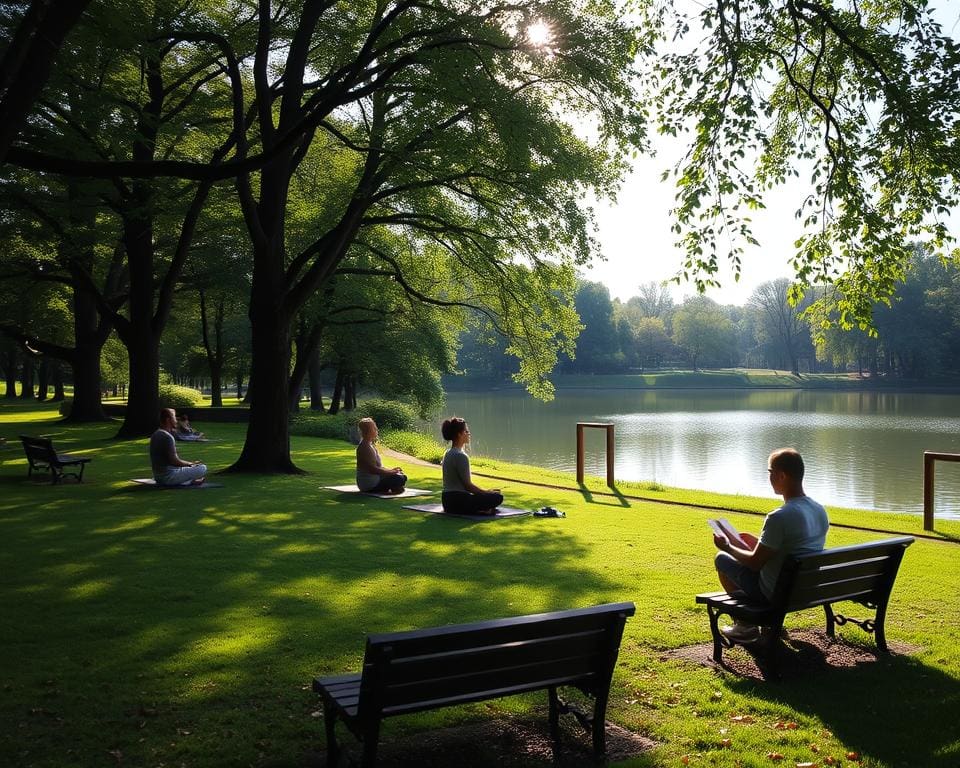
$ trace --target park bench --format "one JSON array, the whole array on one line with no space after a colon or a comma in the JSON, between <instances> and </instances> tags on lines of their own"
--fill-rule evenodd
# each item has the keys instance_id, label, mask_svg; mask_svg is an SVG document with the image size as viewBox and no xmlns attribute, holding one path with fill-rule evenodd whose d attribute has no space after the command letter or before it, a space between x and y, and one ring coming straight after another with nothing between
<instances>
[{"instance_id":1,"label":"park bench","mask_svg":"<svg viewBox=\"0 0 960 768\"><path fill-rule=\"evenodd\" d=\"M375 766L380 724L383 718L540 690L548 690L550 731L557 738L559 714L572 713L591 733L595 753L605 753L604 721L611 682L626 619L635 613L634 603L626 602L563 611L386 634L369 635L361 673L314 679L313 689L322 695L329 767L335 765L339 750L335 735L336 720L340 718L363 745L362 766ZM592 717L558 698L557 688L563 686L574 686L595 699Z\"/></svg>"},{"instance_id":2,"label":"park bench","mask_svg":"<svg viewBox=\"0 0 960 768\"><path fill-rule=\"evenodd\" d=\"M66 476L73 476L81 483L85 464L91 460L85 457L79 457L66 454L58 454L49 438L36 437L19 435L28 461L28 479L34 471L49 471L51 475L51 483L56 484ZM68 467L79 467L79 471L63 471Z\"/></svg>"},{"instance_id":3,"label":"park bench","mask_svg":"<svg viewBox=\"0 0 960 768\"><path fill-rule=\"evenodd\" d=\"M835 638L835 626L852 623L873 634L878 648L887 652L884 624L889 597L906 547L913 543L913 537L901 537L836 548L787 558L780 573L770 604L761 606L723 592L704 593L696 596L696 602L707 606L713 640L713 660L722 664L722 650L737 644L721 633L718 624L719 616L724 615L762 627L765 635L769 633L769 644L766 651L768 665L774 671L785 617L789 613L819 606L825 610L827 636ZM832 605L843 601L852 601L874 612L874 618L860 619L849 618L834 612Z\"/></svg>"}]
</instances>

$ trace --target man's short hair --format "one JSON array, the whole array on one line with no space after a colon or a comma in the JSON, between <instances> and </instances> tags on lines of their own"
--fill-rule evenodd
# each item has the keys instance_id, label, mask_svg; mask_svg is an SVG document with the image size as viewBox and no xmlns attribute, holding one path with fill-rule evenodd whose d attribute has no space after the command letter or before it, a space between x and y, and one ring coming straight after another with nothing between
<instances>
[{"instance_id":1,"label":"man's short hair","mask_svg":"<svg viewBox=\"0 0 960 768\"><path fill-rule=\"evenodd\" d=\"M167 418L174 418L174 409L170 408L161 408L159 412L159 421L162 422Z\"/></svg>"},{"instance_id":2,"label":"man's short hair","mask_svg":"<svg viewBox=\"0 0 960 768\"><path fill-rule=\"evenodd\" d=\"M358 427L361 435L365 437L372 433L372 429L375 422L371 417L363 417L358 422Z\"/></svg>"},{"instance_id":3,"label":"man's short hair","mask_svg":"<svg viewBox=\"0 0 960 768\"><path fill-rule=\"evenodd\" d=\"M800 454L796 449L790 448L783 448L773 451L770 455L768 462L770 469L780 471L797 481L802 481L805 473L805 468L803 460Z\"/></svg>"}]
</instances>

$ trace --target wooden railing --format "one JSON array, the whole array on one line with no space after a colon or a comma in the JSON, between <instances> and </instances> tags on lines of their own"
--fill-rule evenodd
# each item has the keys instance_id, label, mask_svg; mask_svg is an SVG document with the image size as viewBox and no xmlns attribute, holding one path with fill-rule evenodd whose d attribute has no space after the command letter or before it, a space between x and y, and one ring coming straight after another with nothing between
<instances>
[{"instance_id":1,"label":"wooden railing","mask_svg":"<svg viewBox=\"0 0 960 768\"><path fill-rule=\"evenodd\" d=\"M615 448L614 437L614 425L610 423L579 422L576 426L576 467L578 484L583 484L584 480L584 428L599 428L606 430L606 466L607 484L610 488L615 486L614 469Z\"/></svg>"},{"instance_id":2,"label":"wooden railing","mask_svg":"<svg viewBox=\"0 0 960 768\"><path fill-rule=\"evenodd\" d=\"M923 482L923 508L924 530L934 531L934 495L935 461L960 462L960 454L925 451L923 455L924 459Z\"/></svg>"}]
</instances>

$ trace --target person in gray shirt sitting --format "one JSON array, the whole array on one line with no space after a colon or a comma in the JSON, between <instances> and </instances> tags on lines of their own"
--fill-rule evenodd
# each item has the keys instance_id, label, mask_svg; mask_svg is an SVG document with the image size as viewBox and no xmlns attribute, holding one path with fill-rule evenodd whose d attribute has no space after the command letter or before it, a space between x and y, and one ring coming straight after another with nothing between
<instances>
[{"instance_id":1,"label":"person in gray shirt sitting","mask_svg":"<svg viewBox=\"0 0 960 768\"><path fill-rule=\"evenodd\" d=\"M794 448L782 448L771 453L768 460L769 481L774 491L782 496L784 503L766 516L759 538L743 532L739 537L746 546L738 546L725 537L715 534L714 543L720 551L716 554L715 563L721 585L730 594L737 594L759 604L766 604L773 594L780 571L787 556L822 551L830 523L824 507L806 495L802 486L805 471L803 459ZM731 640L742 643L759 639L760 632L757 626L739 621L720 630Z\"/></svg>"},{"instance_id":2,"label":"person in gray shirt sitting","mask_svg":"<svg viewBox=\"0 0 960 768\"><path fill-rule=\"evenodd\" d=\"M382 466L381 458L375 446L378 436L378 428L373 418L365 417L357 423L362 437L356 452L357 465L356 474L356 484L362 492L397 494L403 493L407 479L400 467L386 468Z\"/></svg>"},{"instance_id":3,"label":"person in gray shirt sitting","mask_svg":"<svg viewBox=\"0 0 960 768\"><path fill-rule=\"evenodd\" d=\"M160 412L160 425L150 438L149 449L153 475L157 485L173 485L202 484L207 473L207 467L199 462L184 461L177 454L176 443L173 433L176 428L176 414L173 409L163 408Z\"/></svg>"},{"instance_id":4,"label":"person in gray shirt sitting","mask_svg":"<svg viewBox=\"0 0 960 768\"><path fill-rule=\"evenodd\" d=\"M470 431L464 419L453 417L444 421L441 430L444 439L451 441L451 446L444 455L442 465L443 488L441 498L444 512L456 514L495 514L498 506L503 503L504 498L498 489L483 490L472 482L469 457L463 449L470 439Z\"/></svg>"}]
</instances>

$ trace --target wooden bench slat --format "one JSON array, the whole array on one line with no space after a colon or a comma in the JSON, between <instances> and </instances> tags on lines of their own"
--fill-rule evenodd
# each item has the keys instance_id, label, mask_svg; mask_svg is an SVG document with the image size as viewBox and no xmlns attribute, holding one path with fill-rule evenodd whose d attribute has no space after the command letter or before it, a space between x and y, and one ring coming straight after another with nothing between
<instances>
[{"instance_id":1,"label":"wooden bench slat","mask_svg":"<svg viewBox=\"0 0 960 768\"><path fill-rule=\"evenodd\" d=\"M791 594L787 607L787 611L801 610L806 607L817 606L827 602L834 602L857 599L867 599L874 596L880 596L886 591L884 582L880 577L872 576L847 580L805 588L797 588Z\"/></svg>"},{"instance_id":2,"label":"wooden bench slat","mask_svg":"<svg viewBox=\"0 0 960 768\"><path fill-rule=\"evenodd\" d=\"M384 716L395 716L451 706L466 704L508 696L533 692L553 686L559 687L571 684L570 676L559 676L523 686L505 686L501 688L489 688L484 690L438 698L421 700L414 702L392 704L384 707L383 712Z\"/></svg>"},{"instance_id":3,"label":"wooden bench slat","mask_svg":"<svg viewBox=\"0 0 960 768\"><path fill-rule=\"evenodd\" d=\"M598 628L586 632L528 639L515 642L497 644L397 659L389 666L388 675L391 684L461 674L466 671L495 672L502 667L540 661L544 657L562 658L574 655L596 654L604 650L605 633Z\"/></svg>"},{"instance_id":4,"label":"wooden bench slat","mask_svg":"<svg viewBox=\"0 0 960 768\"><path fill-rule=\"evenodd\" d=\"M384 646L403 647L403 655L412 656L449 651L481 645L493 645L585 631L605 627L610 619L604 615L558 612L556 616L548 614L540 614L511 619L438 627L435 635L426 629L382 635L371 635L368 639L368 648ZM551 617L538 621L528 621L543 616ZM619 613L618 609L610 612L614 614ZM620 606L633 604L615 604Z\"/></svg>"},{"instance_id":5,"label":"wooden bench slat","mask_svg":"<svg viewBox=\"0 0 960 768\"><path fill-rule=\"evenodd\" d=\"M561 679L570 681L584 679L596 673L602 659L598 653L587 656L555 657L516 666L491 669L469 670L461 674L442 677L433 677L401 683L390 681L385 684L381 695L384 706L388 707L413 701L442 698L454 698L473 693L485 698L501 695L492 692L505 689L528 690L531 686L535 689L545 687L555 680Z\"/></svg>"},{"instance_id":6,"label":"wooden bench slat","mask_svg":"<svg viewBox=\"0 0 960 768\"><path fill-rule=\"evenodd\" d=\"M829 583L850 578L872 576L885 578L891 566L891 557L866 560L843 566L834 565L827 568L812 570L800 570L796 575L794 581L795 588L813 586L819 583Z\"/></svg>"},{"instance_id":7,"label":"wooden bench slat","mask_svg":"<svg viewBox=\"0 0 960 768\"><path fill-rule=\"evenodd\" d=\"M335 722L339 716L364 744L363 766L374 766L380 721L387 717L539 690L549 691L551 729L555 728L561 707L556 691L559 686L574 685L595 698L592 732L595 752L604 752L603 720L612 676L626 619L635 613L634 603L616 603L586 608L395 633L371 635L367 639L362 673L314 679L313 688L323 696L329 766L337 762Z\"/></svg>"}]
</instances>

